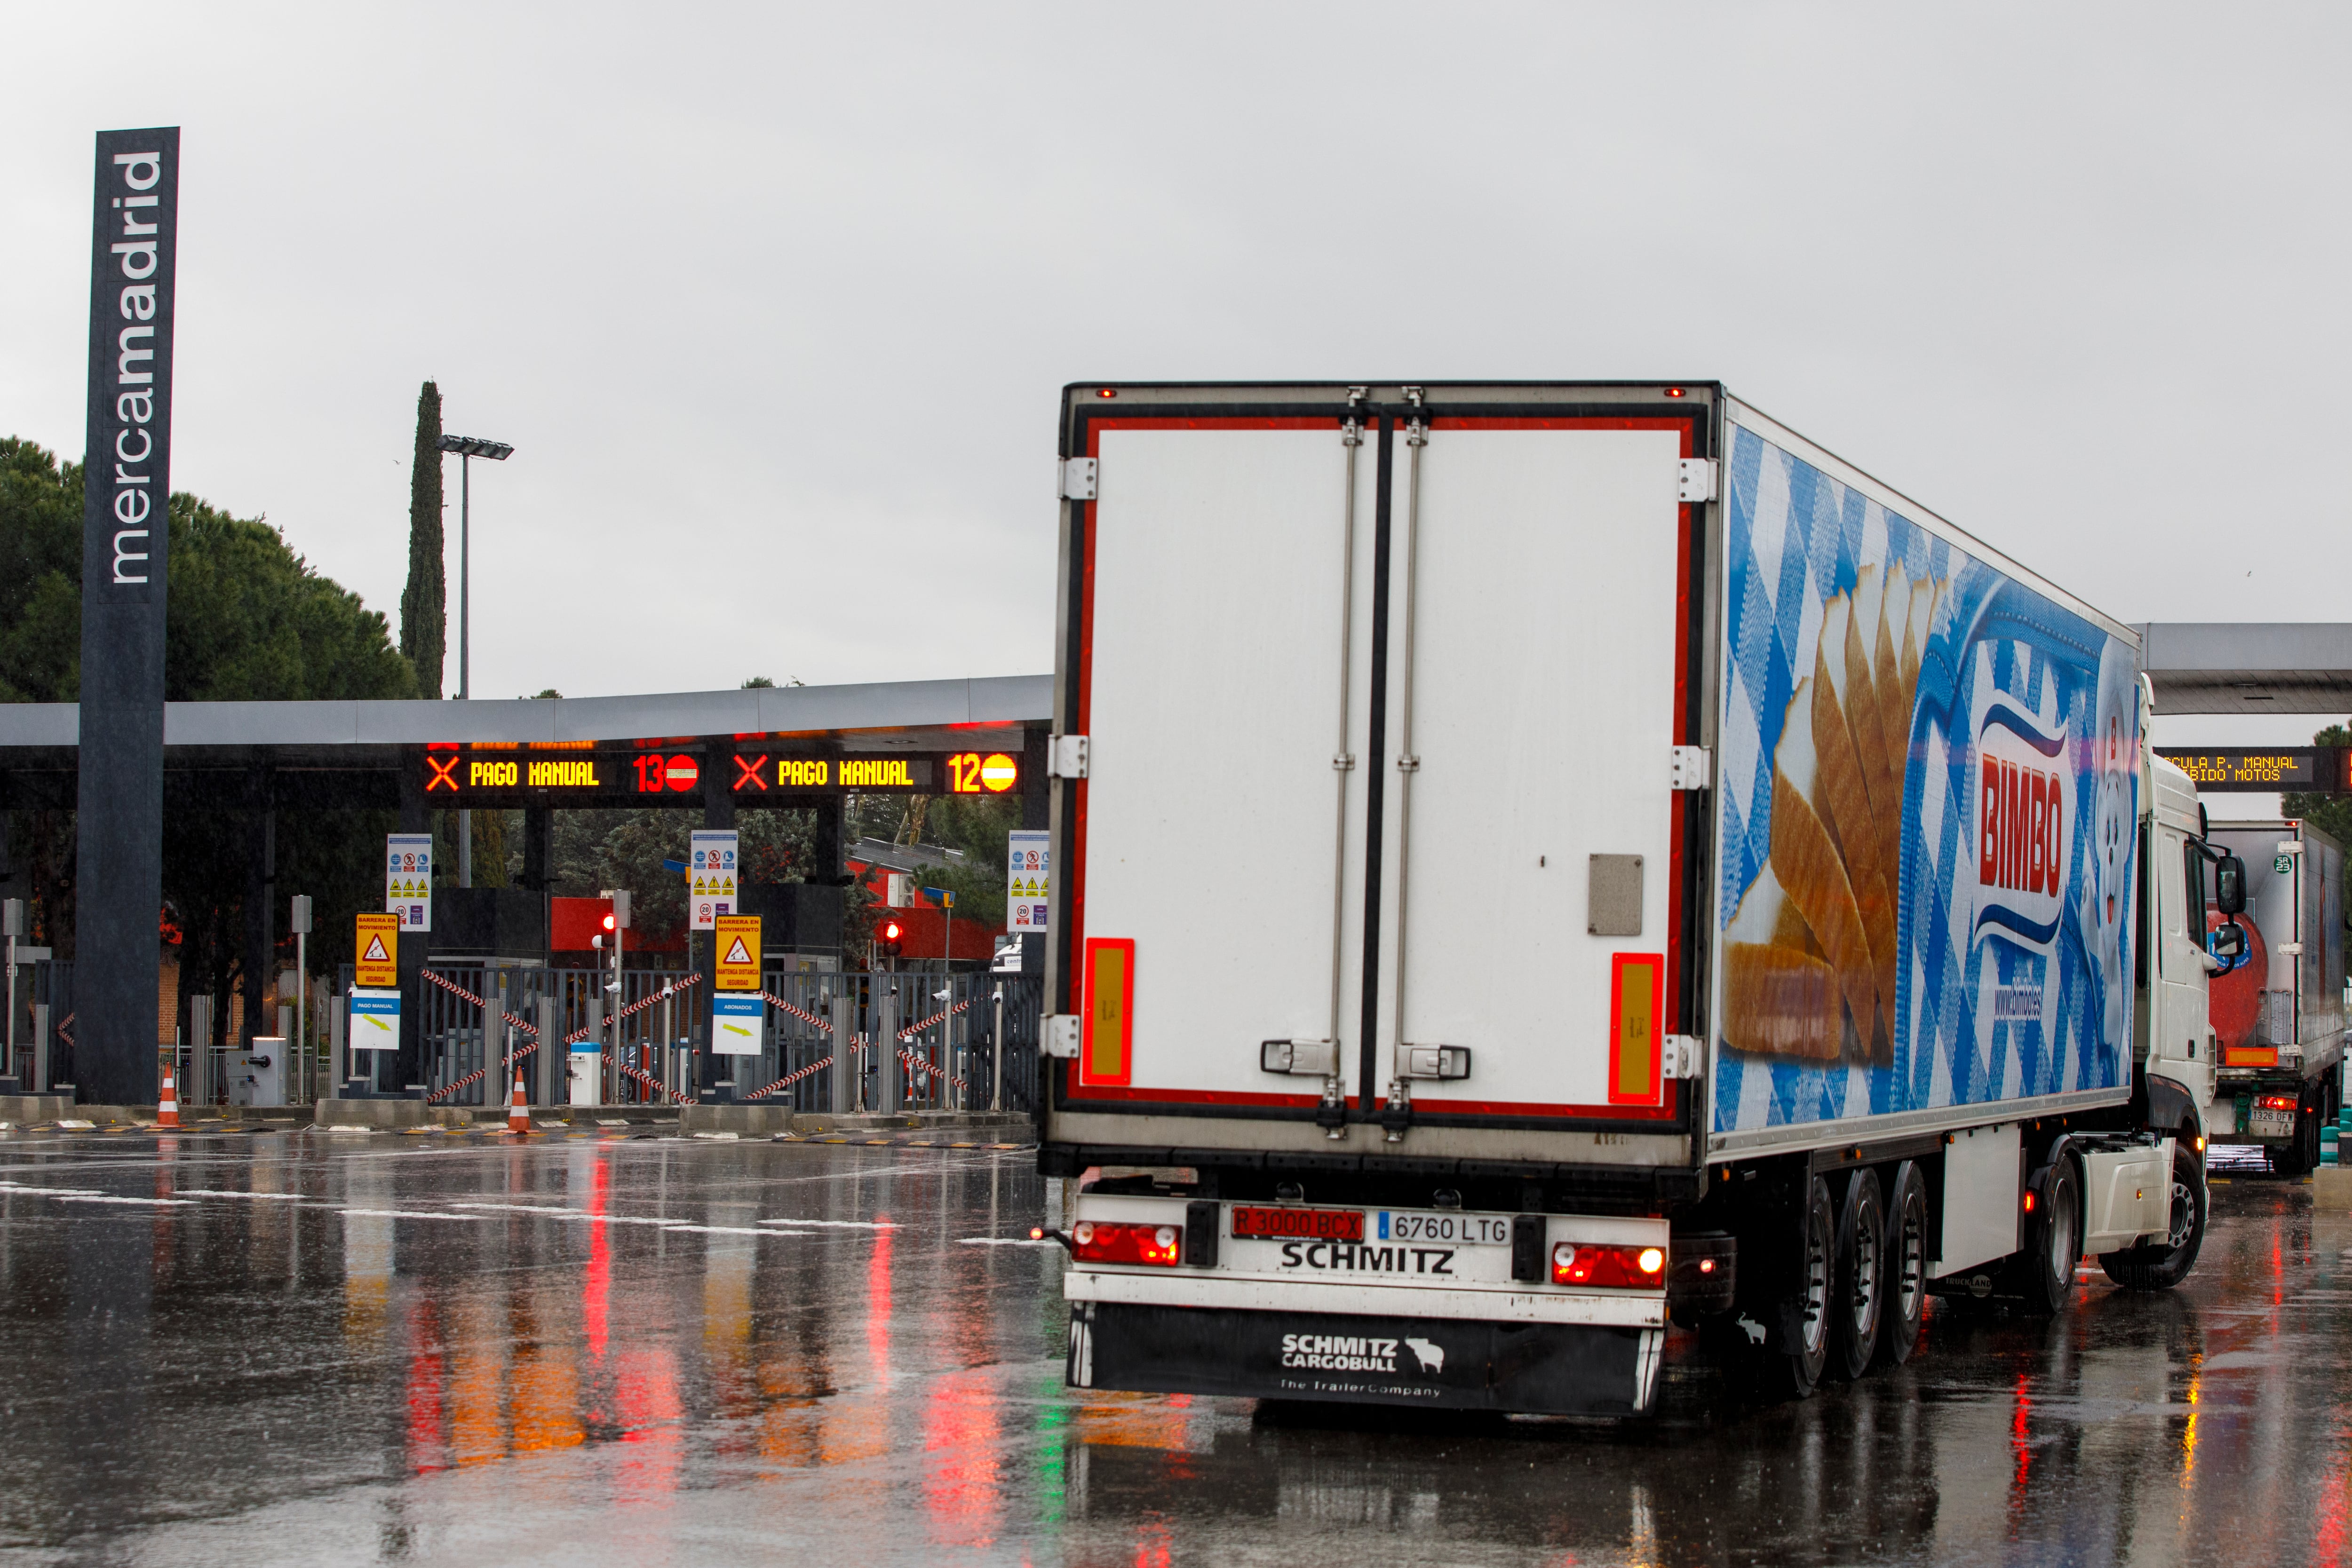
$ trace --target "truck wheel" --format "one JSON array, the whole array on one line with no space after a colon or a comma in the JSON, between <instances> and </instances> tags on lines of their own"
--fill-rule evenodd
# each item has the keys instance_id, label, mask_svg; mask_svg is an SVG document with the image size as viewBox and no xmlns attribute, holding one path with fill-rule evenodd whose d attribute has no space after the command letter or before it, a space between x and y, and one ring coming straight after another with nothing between
<instances>
[{"instance_id":1,"label":"truck wheel","mask_svg":"<svg viewBox=\"0 0 2352 1568\"><path fill-rule=\"evenodd\" d=\"M2208 1218L2208 1192L2201 1166L2184 1142L2176 1145L2173 1166L2169 1234L2165 1241L2100 1255L2101 1265L2113 1282L2130 1291L2155 1291L2173 1288L2185 1279L2198 1257Z\"/></svg>"},{"instance_id":2,"label":"truck wheel","mask_svg":"<svg viewBox=\"0 0 2352 1568\"><path fill-rule=\"evenodd\" d=\"M1876 1352L1883 1321L1886 1270L1885 1247L1885 1218L1877 1173L1864 1168L1852 1175L1836 1221L1830 1370L1842 1379L1851 1381L1866 1373Z\"/></svg>"},{"instance_id":3,"label":"truck wheel","mask_svg":"<svg viewBox=\"0 0 2352 1568\"><path fill-rule=\"evenodd\" d=\"M1794 1279L1776 1306L1762 1377L1763 1390L1769 1396L1800 1399L1811 1396L1829 1364L1832 1336L1832 1283L1835 1256L1835 1216L1827 1182L1818 1175L1811 1179Z\"/></svg>"},{"instance_id":4,"label":"truck wheel","mask_svg":"<svg viewBox=\"0 0 2352 1568\"><path fill-rule=\"evenodd\" d=\"M2074 1286L2075 1266L2081 1256L2081 1187L2074 1159L2063 1156L2045 1180L2026 1233L2026 1246L2011 1264L2011 1281L2030 1312L2050 1316L2063 1309Z\"/></svg>"},{"instance_id":5,"label":"truck wheel","mask_svg":"<svg viewBox=\"0 0 2352 1568\"><path fill-rule=\"evenodd\" d=\"M2293 1140L2284 1145L2267 1145L2265 1152L2269 1166L2274 1173L2292 1177L2308 1176L2319 1165L2320 1119L2315 1108L2305 1106L2298 1109Z\"/></svg>"},{"instance_id":6,"label":"truck wheel","mask_svg":"<svg viewBox=\"0 0 2352 1568\"><path fill-rule=\"evenodd\" d=\"M1896 1167L1886 1205L1885 1252L1885 1291L1876 1360L1880 1365L1894 1366L1906 1363L1917 1347L1927 1297L1925 1252L1927 1228L1927 1193L1925 1178L1915 1162L1906 1161Z\"/></svg>"}]
</instances>

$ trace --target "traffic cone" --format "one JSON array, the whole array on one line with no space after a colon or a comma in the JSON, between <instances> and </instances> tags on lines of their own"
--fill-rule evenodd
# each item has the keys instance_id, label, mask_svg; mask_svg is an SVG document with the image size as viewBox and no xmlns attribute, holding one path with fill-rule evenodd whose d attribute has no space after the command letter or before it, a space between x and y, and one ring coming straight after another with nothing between
<instances>
[{"instance_id":1,"label":"traffic cone","mask_svg":"<svg viewBox=\"0 0 2352 1568\"><path fill-rule=\"evenodd\" d=\"M522 1073L518 1067L514 1079L507 1129L512 1134L527 1134L531 1127Z\"/></svg>"},{"instance_id":2,"label":"traffic cone","mask_svg":"<svg viewBox=\"0 0 2352 1568\"><path fill-rule=\"evenodd\" d=\"M158 1125L164 1128L177 1128L181 1125L172 1068L165 1066L161 1082L158 1110Z\"/></svg>"}]
</instances>

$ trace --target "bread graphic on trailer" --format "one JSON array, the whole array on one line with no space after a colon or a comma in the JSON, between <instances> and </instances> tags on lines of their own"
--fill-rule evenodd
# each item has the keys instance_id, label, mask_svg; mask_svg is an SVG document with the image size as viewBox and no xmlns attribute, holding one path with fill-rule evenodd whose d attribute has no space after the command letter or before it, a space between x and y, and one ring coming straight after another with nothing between
<instances>
[{"instance_id":1,"label":"bread graphic on trailer","mask_svg":"<svg viewBox=\"0 0 2352 1568\"><path fill-rule=\"evenodd\" d=\"M1738 1051L1824 1063L1848 1057L1881 1064L1891 1061L1898 963L1895 946L1904 798L1909 768L1909 731L1927 634L1944 585L1871 565L1858 571L1854 587L1825 601L1819 636L1785 711L1771 768L1769 860L1740 901L1726 931L1724 1039Z\"/></svg>"}]
</instances>

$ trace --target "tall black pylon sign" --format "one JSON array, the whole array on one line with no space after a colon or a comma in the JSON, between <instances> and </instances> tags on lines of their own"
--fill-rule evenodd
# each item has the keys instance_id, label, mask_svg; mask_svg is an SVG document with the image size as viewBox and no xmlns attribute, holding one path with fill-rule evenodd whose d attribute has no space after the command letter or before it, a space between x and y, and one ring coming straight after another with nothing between
<instances>
[{"instance_id":1,"label":"tall black pylon sign","mask_svg":"<svg viewBox=\"0 0 2352 1568\"><path fill-rule=\"evenodd\" d=\"M79 1100L96 1103L152 1103L158 1090L158 985L168 499L179 130L167 128L100 132L97 141L91 286L82 590L73 1071Z\"/></svg>"}]
</instances>

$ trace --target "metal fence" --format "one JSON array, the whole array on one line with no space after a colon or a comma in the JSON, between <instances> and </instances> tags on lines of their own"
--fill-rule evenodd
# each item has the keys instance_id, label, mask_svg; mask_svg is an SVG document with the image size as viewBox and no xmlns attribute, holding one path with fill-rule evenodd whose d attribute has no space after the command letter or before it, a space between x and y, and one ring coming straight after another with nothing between
<instances>
[{"instance_id":1,"label":"metal fence","mask_svg":"<svg viewBox=\"0 0 2352 1568\"><path fill-rule=\"evenodd\" d=\"M767 972L762 977L763 1029L757 1054L703 1053L711 1003L692 971L627 969L614 991L610 970L505 967L436 961L403 1008L415 1009L421 1082L434 1103L488 1107L507 1098L509 1053L518 1053L533 1103L569 1099L569 1044L584 1039L596 1016L601 1104L625 1105L694 1100L711 1088L717 1097L806 1111L1033 1109L1043 988L1040 977L981 974ZM394 1052L354 1053L354 1071L378 1092L398 1092ZM534 1051L541 998L553 999L562 1038ZM344 966L337 996L351 988L352 970Z\"/></svg>"}]
</instances>

